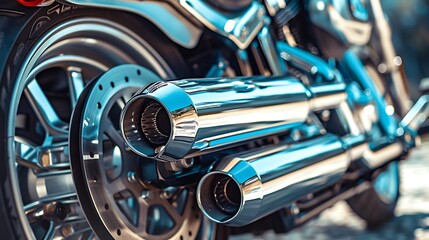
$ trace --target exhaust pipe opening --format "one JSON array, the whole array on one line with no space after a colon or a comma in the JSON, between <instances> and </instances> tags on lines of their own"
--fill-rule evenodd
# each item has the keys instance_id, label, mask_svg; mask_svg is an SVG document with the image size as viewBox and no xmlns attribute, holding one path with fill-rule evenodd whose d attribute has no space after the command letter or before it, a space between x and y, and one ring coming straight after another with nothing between
<instances>
[{"instance_id":1,"label":"exhaust pipe opening","mask_svg":"<svg viewBox=\"0 0 429 240\"><path fill-rule=\"evenodd\" d=\"M152 157L160 160L175 161L184 157L191 149L194 143L198 128L197 116L195 107L189 95L181 88L173 84L165 82L156 82L143 89L127 103L123 110L120 123L122 134L127 144L133 152L145 157Z\"/></svg>"},{"instance_id":2,"label":"exhaust pipe opening","mask_svg":"<svg viewBox=\"0 0 429 240\"><path fill-rule=\"evenodd\" d=\"M145 137L153 144L158 146L166 144L171 134L171 125L168 114L164 107L159 103L155 101L148 99L146 104L141 115L141 128Z\"/></svg>"},{"instance_id":3,"label":"exhaust pipe opening","mask_svg":"<svg viewBox=\"0 0 429 240\"><path fill-rule=\"evenodd\" d=\"M145 97L135 98L131 104L129 104L127 110L123 112L123 120L124 124L122 126L123 135L129 146L138 152L142 153L146 156L153 156L157 154L163 146L165 146L169 140L172 133L172 126L169 114L165 107L161 103L154 99Z\"/></svg>"},{"instance_id":4,"label":"exhaust pipe opening","mask_svg":"<svg viewBox=\"0 0 429 240\"><path fill-rule=\"evenodd\" d=\"M235 217L236 214L240 211L240 207L242 203L242 197L239 185L232 177L226 174L217 172L209 173L203 178L198 187L200 195L198 197L198 203L208 217L217 222L222 223L227 222Z\"/></svg>"}]
</instances>

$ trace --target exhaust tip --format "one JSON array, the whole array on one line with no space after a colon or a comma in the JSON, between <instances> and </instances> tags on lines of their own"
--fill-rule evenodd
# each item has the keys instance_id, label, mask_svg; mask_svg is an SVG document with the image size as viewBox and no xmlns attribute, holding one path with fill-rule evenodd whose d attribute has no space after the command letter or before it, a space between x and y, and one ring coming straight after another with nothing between
<instances>
[{"instance_id":1,"label":"exhaust tip","mask_svg":"<svg viewBox=\"0 0 429 240\"><path fill-rule=\"evenodd\" d=\"M232 177L224 173L218 172L213 172L206 175L200 182L198 186L198 203L201 209L205 214L208 217L214 221L220 223L226 223L235 217L239 213L243 201L240 186Z\"/></svg>"},{"instance_id":2,"label":"exhaust tip","mask_svg":"<svg viewBox=\"0 0 429 240\"><path fill-rule=\"evenodd\" d=\"M128 102L123 112L121 128L124 137L127 143L132 150L140 155L152 157L158 153L160 147L165 146L171 137L172 131L171 120L166 108L161 103L154 99L143 96L139 96Z\"/></svg>"},{"instance_id":3,"label":"exhaust tip","mask_svg":"<svg viewBox=\"0 0 429 240\"><path fill-rule=\"evenodd\" d=\"M157 82L142 90L127 103L122 112L120 125L123 137L125 141L132 151L144 157L155 157L171 161L182 158L189 152L193 145L198 128L196 111L192 101L185 91L173 84L165 82Z\"/></svg>"}]
</instances>

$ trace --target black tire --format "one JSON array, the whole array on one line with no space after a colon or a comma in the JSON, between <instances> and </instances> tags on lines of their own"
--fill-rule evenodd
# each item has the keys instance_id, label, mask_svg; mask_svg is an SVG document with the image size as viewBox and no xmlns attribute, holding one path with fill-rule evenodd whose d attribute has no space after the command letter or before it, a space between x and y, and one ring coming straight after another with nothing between
<instances>
[{"instance_id":1,"label":"black tire","mask_svg":"<svg viewBox=\"0 0 429 240\"><path fill-rule=\"evenodd\" d=\"M177 48L153 25L141 18L134 15L107 10L81 8L54 3L56 5L40 8L32 8L24 7L12 0L0 3L0 73L1 77L0 84L0 205L0 231L2 239L27 239L29 235L25 233L25 228L19 216L23 214L19 202L19 190L16 180L11 172L16 167L11 165L10 154L8 148L8 134L10 103L17 76L21 68L26 55L43 35L47 31L66 20L78 18L82 16L91 16L115 21L123 24L144 38L162 57L172 69L177 77L189 76L190 71ZM53 6L58 6L59 11L49 11Z\"/></svg>"},{"instance_id":2,"label":"black tire","mask_svg":"<svg viewBox=\"0 0 429 240\"><path fill-rule=\"evenodd\" d=\"M365 220L369 229L377 228L391 219L395 216L394 213L399 197L399 187L400 189L399 180L399 167L394 167L394 172L398 177L398 184L394 188L397 194L391 199L384 199L376 189L374 186L363 192L347 200L348 204L355 213L360 217ZM394 162L390 164L397 164L397 162Z\"/></svg>"}]
</instances>

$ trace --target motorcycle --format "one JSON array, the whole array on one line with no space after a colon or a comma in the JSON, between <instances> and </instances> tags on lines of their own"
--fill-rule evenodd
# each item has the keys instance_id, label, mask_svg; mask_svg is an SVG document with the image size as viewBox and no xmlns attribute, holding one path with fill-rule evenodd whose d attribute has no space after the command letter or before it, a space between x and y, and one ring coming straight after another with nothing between
<instances>
[{"instance_id":1,"label":"motorcycle","mask_svg":"<svg viewBox=\"0 0 429 240\"><path fill-rule=\"evenodd\" d=\"M0 231L5 239L222 239L231 234L272 230L283 233L302 225L339 201L346 200L354 212L373 228L392 218L399 196L399 161L404 159L419 142L418 130L429 115L428 96L422 96L412 107L401 58L396 55L391 39L391 31L379 1L287 0L176 0L154 1L120 0L7 0L0 3L0 135L3 142L0 146Z\"/></svg>"}]
</instances>

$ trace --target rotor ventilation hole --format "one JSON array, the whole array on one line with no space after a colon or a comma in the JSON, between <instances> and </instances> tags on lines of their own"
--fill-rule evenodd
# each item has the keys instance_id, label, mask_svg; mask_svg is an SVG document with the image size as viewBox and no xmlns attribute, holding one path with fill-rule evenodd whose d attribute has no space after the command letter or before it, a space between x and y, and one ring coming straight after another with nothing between
<instances>
[{"instance_id":1,"label":"rotor ventilation hole","mask_svg":"<svg viewBox=\"0 0 429 240\"><path fill-rule=\"evenodd\" d=\"M157 102L150 102L144 110L141 117L141 127L144 134L147 139L152 143L156 145L162 145L167 143L170 134L171 128L168 115L165 109Z\"/></svg>"}]
</instances>

